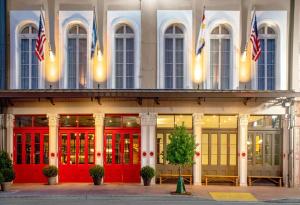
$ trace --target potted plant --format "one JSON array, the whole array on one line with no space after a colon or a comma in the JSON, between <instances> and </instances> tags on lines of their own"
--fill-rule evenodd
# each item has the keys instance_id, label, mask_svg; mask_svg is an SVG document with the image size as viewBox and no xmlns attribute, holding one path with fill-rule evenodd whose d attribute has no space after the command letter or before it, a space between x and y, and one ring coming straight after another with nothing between
<instances>
[{"instance_id":1,"label":"potted plant","mask_svg":"<svg viewBox=\"0 0 300 205\"><path fill-rule=\"evenodd\" d=\"M56 183L56 177L58 174L58 168L56 166L52 165L47 165L49 166L46 166L43 168L43 172L44 176L48 178L48 185L55 185Z\"/></svg>"},{"instance_id":2,"label":"potted plant","mask_svg":"<svg viewBox=\"0 0 300 205\"><path fill-rule=\"evenodd\" d=\"M13 169L11 168L3 168L5 169L1 169L1 173L3 177L3 182L1 184L1 190L4 191L8 191L10 188L11 183L15 178L15 174Z\"/></svg>"},{"instance_id":3,"label":"potted plant","mask_svg":"<svg viewBox=\"0 0 300 205\"><path fill-rule=\"evenodd\" d=\"M103 177L104 175L104 169L103 167L99 165L96 165L94 166L89 169L89 173L90 175L93 179L94 185L100 185Z\"/></svg>"},{"instance_id":4,"label":"potted plant","mask_svg":"<svg viewBox=\"0 0 300 205\"><path fill-rule=\"evenodd\" d=\"M151 181L152 179L155 175L155 171L152 167L148 166L146 166L142 168L140 172L141 177L143 178L144 186L150 186Z\"/></svg>"}]
</instances>

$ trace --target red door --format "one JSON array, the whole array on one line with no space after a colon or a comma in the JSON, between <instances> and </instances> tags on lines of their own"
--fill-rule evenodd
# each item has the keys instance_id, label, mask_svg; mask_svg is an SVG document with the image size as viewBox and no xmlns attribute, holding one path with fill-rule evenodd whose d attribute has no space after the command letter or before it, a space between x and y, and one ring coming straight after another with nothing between
<instances>
[{"instance_id":1,"label":"red door","mask_svg":"<svg viewBox=\"0 0 300 205\"><path fill-rule=\"evenodd\" d=\"M125 130L119 129L121 130L106 130L104 134L104 165L105 173L104 182L114 182L135 183L139 183L140 181L140 130Z\"/></svg>"},{"instance_id":2,"label":"red door","mask_svg":"<svg viewBox=\"0 0 300 205\"><path fill-rule=\"evenodd\" d=\"M59 134L59 182L93 182L89 174L89 168L94 165L95 157L95 143L94 130L88 129L72 129L68 130L61 130Z\"/></svg>"},{"instance_id":3,"label":"red door","mask_svg":"<svg viewBox=\"0 0 300 205\"><path fill-rule=\"evenodd\" d=\"M23 128L21 129L15 129L14 132L14 168L16 175L14 182L19 183L43 183L47 181L42 172L42 168L49 163L49 140L48 129L41 129L37 128L33 129Z\"/></svg>"}]
</instances>

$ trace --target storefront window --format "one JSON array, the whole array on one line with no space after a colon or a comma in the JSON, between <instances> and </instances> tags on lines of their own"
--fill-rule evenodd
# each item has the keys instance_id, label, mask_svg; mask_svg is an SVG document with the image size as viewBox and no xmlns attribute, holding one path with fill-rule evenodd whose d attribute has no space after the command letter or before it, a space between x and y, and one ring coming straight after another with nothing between
<instances>
[{"instance_id":1,"label":"storefront window","mask_svg":"<svg viewBox=\"0 0 300 205\"><path fill-rule=\"evenodd\" d=\"M115 127L132 128L136 128L140 127L140 118L137 116L123 116L113 115L111 116L109 115L105 117L104 123L105 127L110 127L114 128Z\"/></svg>"},{"instance_id":2,"label":"storefront window","mask_svg":"<svg viewBox=\"0 0 300 205\"><path fill-rule=\"evenodd\" d=\"M15 126L18 127L32 127L32 116L16 116L15 119Z\"/></svg>"},{"instance_id":3,"label":"storefront window","mask_svg":"<svg viewBox=\"0 0 300 205\"><path fill-rule=\"evenodd\" d=\"M133 164L138 164L139 162L139 136L136 134L134 134L133 137L133 148L132 146L133 152Z\"/></svg>"},{"instance_id":4,"label":"storefront window","mask_svg":"<svg viewBox=\"0 0 300 205\"><path fill-rule=\"evenodd\" d=\"M89 164L93 164L94 162L94 151L95 153L94 144L94 134L89 134L88 137L88 162Z\"/></svg>"},{"instance_id":5,"label":"storefront window","mask_svg":"<svg viewBox=\"0 0 300 205\"><path fill-rule=\"evenodd\" d=\"M183 125L188 129L192 128L192 115L158 115L157 120L157 128L174 128L175 126L179 126Z\"/></svg>"},{"instance_id":6,"label":"storefront window","mask_svg":"<svg viewBox=\"0 0 300 205\"><path fill-rule=\"evenodd\" d=\"M124 116L123 119L123 127L129 127L127 128L134 127L140 127L140 119L139 117L131 116Z\"/></svg>"},{"instance_id":7,"label":"storefront window","mask_svg":"<svg viewBox=\"0 0 300 205\"><path fill-rule=\"evenodd\" d=\"M212 115L205 115L202 120L202 128L207 129L221 129L219 128L231 129L229 128L236 129L237 127L237 116L233 115L232 116Z\"/></svg>"},{"instance_id":8,"label":"storefront window","mask_svg":"<svg viewBox=\"0 0 300 205\"><path fill-rule=\"evenodd\" d=\"M48 127L48 117L47 119L46 115L38 115L28 116L16 115L15 118L15 126L16 128L27 127Z\"/></svg>"},{"instance_id":9,"label":"storefront window","mask_svg":"<svg viewBox=\"0 0 300 205\"><path fill-rule=\"evenodd\" d=\"M34 116L34 127L47 127L48 125L48 118L45 116Z\"/></svg>"},{"instance_id":10,"label":"storefront window","mask_svg":"<svg viewBox=\"0 0 300 205\"><path fill-rule=\"evenodd\" d=\"M261 116L255 115L251 115L249 118L249 125L248 123L249 129L265 128L263 129L269 128L273 129L277 129L281 128L280 123L280 116L276 115Z\"/></svg>"}]
</instances>

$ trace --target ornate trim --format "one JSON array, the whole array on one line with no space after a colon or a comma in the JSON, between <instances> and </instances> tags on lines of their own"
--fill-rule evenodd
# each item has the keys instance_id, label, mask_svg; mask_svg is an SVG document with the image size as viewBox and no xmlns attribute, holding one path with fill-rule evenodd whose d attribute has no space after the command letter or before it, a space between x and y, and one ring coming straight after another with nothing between
<instances>
[{"instance_id":1,"label":"ornate trim","mask_svg":"<svg viewBox=\"0 0 300 205\"><path fill-rule=\"evenodd\" d=\"M140 113L139 115L141 119L141 126L156 126L157 120L157 113Z\"/></svg>"},{"instance_id":2,"label":"ornate trim","mask_svg":"<svg viewBox=\"0 0 300 205\"><path fill-rule=\"evenodd\" d=\"M242 126L247 126L248 128L248 121L249 115L247 114L239 114L239 125Z\"/></svg>"},{"instance_id":3,"label":"ornate trim","mask_svg":"<svg viewBox=\"0 0 300 205\"><path fill-rule=\"evenodd\" d=\"M202 119L204 115L203 113L193 113L192 118L193 116L193 126L196 127L201 126Z\"/></svg>"},{"instance_id":4,"label":"ornate trim","mask_svg":"<svg viewBox=\"0 0 300 205\"><path fill-rule=\"evenodd\" d=\"M105 114L103 113L94 113L93 116L95 120L95 126L99 127L103 126L104 122L104 120Z\"/></svg>"},{"instance_id":5,"label":"ornate trim","mask_svg":"<svg viewBox=\"0 0 300 205\"><path fill-rule=\"evenodd\" d=\"M54 114L50 113L52 114L47 114L47 115L49 122L49 127L57 127L58 125L59 119L59 115L58 114Z\"/></svg>"}]
</instances>

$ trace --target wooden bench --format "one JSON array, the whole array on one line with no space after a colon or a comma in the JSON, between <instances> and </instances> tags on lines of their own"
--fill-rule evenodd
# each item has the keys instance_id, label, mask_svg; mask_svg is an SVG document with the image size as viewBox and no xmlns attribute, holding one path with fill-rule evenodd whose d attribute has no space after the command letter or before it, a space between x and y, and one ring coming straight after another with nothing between
<instances>
[{"instance_id":1,"label":"wooden bench","mask_svg":"<svg viewBox=\"0 0 300 205\"><path fill-rule=\"evenodd\" d=\"M159 177L160 184L162 184L162 182L168 179L173 178L178 178L179 176L178 174L160 174ZM190 174L182 174L181 176L182 176L184 181L186 181L190 183L191 186L192 184L192 175Z\"/></svg>"},{"instance_id":2,"label":"wooden bench","mask_svg":"<svg viewBox=\"0 0 300 205\"><path fill-rule=\"evenodd\" d=\"M204 176L205 180L205 184L207 187L209 181L210 182L225 181L229 181L236 185L237 187L239 183L239 178L238 176L234 176L220 175L206 175Z\"/></svg>"},{"instance_id":3,"label":"wooden bench","mask_svg":"<svg viewBox=\"0 0 300 205\"><path fill-rule=\"evenodd\" d=\"M274 183L279 185L281 188L282 186L283 177L275 176L248 176L248 182L249 186L252 186L253 182L263 179L266 179Z\"/></svg>"}]
</instances>

